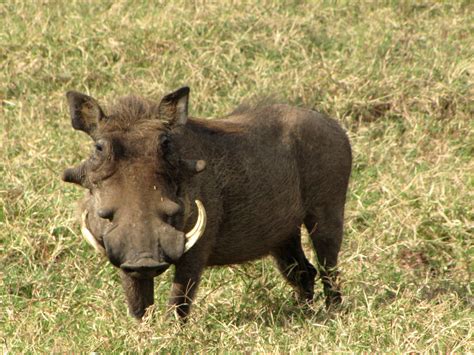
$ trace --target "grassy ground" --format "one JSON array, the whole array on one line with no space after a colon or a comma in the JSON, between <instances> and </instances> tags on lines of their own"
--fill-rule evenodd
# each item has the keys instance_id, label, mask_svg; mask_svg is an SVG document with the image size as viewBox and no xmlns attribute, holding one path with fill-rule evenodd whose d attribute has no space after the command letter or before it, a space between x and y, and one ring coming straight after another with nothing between
<instances>
[{"instance_id":1,"label":"grassy ground","mask_svg":"<svg viewBox=\"0 0 474 355\"><path fill-rule=\"evenodd\" d=\"M0 81L2 108L0 123L0 348L4 351L220 351L277 351L281 352L332 351L407 351L474 352L473 239L473 57L474 7L468 2L393 2L389 5L309 3L295 1L292 5L250 2L231 6L180 2L167 5L120 1L8 2L0 4ZM319 297L310 311L299 308L291 292L269 259L246 265L206 270L190 323L183 329L163 315L172 272L163 274L156 286L156 306L141 325L128 317L116 270L100 259L80 237L74 217L74 202L83 192L59 181L62 170L87 156L90 144L87 138L71 129L63 95L69 88L91 93L104 102L131 91L153 99L185 83L192 87L191 112L194 116L215 117L225 113L250 96L271 93L290 102L329 113L347 128L353 144L355 161L347 207L346 229L341 258L344 305L339 313L327 314Z\"/></svg>"}]
</instances>

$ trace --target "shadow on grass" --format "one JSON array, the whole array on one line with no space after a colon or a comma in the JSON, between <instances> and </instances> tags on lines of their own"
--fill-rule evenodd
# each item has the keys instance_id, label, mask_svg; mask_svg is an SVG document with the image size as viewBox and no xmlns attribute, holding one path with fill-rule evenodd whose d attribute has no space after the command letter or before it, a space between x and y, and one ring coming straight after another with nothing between
<instances>
[{"instance_id":1,"label":"shadow on grass","mask_svg":"<svg viewBox=\"0 0 474 355\"><path fill-rule=\"evenodd\" d=\"M255 292L250 292L238 301L230 305L222 303L216 302L207 305L202 311L208 317L212 318L214 322L237 327L247 326L249 324L256 323L260 326L272 328L281 327L286 327L304 322L323 324L337 316L348 312L350 308L345 304L330 309L326 309L323 295L316 295L312 303L299 303L295 295L287 291L283 294L277 297L270 291L266 290L254 291Z\"/></svg>"}]
</instances>

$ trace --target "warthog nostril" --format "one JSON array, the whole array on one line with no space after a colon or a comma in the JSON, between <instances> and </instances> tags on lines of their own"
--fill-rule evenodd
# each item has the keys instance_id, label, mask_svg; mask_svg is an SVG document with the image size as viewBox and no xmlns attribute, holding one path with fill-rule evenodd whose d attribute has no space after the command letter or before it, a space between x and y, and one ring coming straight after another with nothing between
<instances>
[{"instance_id":1,"label":"warthog nostril","mask_svg":"<svg viewBox=\"0 0 474 355\"><path fill-rule=\"evenodd\" d=\"M154 272L160 273L165 271L170 265L169 263L159 262L151 258L142 258L135 262L126 262L120 265L121 269L126 272L137 272L141 273Z\"/></svg>"},{"instance_id":2,"label":"warthog nostril","mask_svg":"<svg viewBox=\"0 0 474 355\"><path fill-rule=\"evenodd\" d=\"M114 214L114 209L110 208L101 208L97 210L97 215L101 218L106 219L110 221L112 221Z\"/></svg>"}]
</instances>

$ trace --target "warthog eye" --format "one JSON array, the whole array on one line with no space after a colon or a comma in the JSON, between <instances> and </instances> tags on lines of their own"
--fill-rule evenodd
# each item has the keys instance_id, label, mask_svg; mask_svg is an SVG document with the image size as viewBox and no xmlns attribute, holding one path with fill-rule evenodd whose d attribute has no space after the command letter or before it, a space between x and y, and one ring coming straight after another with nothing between
<instances>
[{"instance_id":1,"label":"warthog eye","mask_svg":"<svg viewBox=\"0 0 474 355\"><path fill-rule=\"evenodd\" d=\"M101 156L105 153L109 154L111 150L110 142L106 140L102 139L98 140L99 141L94 142L94 148L96 155L100 155Z\"/></svg>"},{"instance_id":2,"label":"warthog eye","mask_svg":"<svg viewBox=\"0 0 474 355\"><path fill-rule=\"evenodd\" d=\"M110 142L103 139L94 142L93 151L90 158L88 162L91 170L94 171L98 170L100 168L105 170L103 174L108 174L111 170L110 163L112 160L112 152ZM103 165L107 163L109 165ZM105 171L107 169L107 173Z\"/></svg>"},{"instance_id":3,"label":"warthog eye","mask_svg":"<svg viewBox=\"0 0 474 355\"><path fill-rule=\"evenodd\" d=\"M164 135L160 137L160 143L161 149L163 153L164 154L168 153L170 149L170 140L168 136L166 135Z\"/></svg>"}]
</instances>

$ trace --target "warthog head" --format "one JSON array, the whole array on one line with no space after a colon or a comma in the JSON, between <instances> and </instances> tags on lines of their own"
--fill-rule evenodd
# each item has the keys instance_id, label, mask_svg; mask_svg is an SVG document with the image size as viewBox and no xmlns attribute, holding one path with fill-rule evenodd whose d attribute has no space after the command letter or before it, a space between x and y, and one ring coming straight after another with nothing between
<instances>
[{"instance_id":1,"label":"warthog head","mask_svg":"<svg viewBox=\"0 0 474 355\"><path fill-rule=\"evenodd\" d=\"M189 88L185 87L164 97L158 105L131 97L124 99L111 108L109 115L100 107L96 100L86 95L75 92L66 93L73 127L86 133L93 139L94 147L91 156L77 167L66 169L63 176L64 181L81 185L89 191L82 205L81 228L83 235L94 248L108 257L112 263L134 278L151 278L160 274L181 257L203 234L206 223L206 212L200 201L187 204L178 197L178 181L192 176L206 168L203 160L188 160L181 157L173 150L172 133L183 129L186 124ZM192 216L197 221L189 232L182 231L187 221Z\"/></svg>"}]
</instances>

